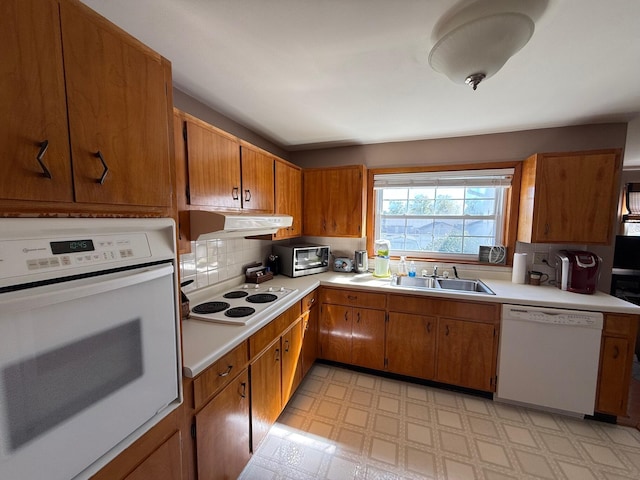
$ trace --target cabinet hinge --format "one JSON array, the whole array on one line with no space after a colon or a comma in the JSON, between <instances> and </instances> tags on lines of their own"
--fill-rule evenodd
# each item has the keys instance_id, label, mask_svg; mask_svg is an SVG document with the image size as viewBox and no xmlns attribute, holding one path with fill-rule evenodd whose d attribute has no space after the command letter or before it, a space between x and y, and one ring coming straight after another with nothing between
<instances>
[{"instance_id":1,"label":"cabinet hinge","mask_svg":"<svg viewBox=\"0 0 640 480\"><path fill-rule=\"evenodd\" d=\"M194 439L196 439L196 425L194 422L191 426L191 437Z\"/></svg>"}]
</instances>

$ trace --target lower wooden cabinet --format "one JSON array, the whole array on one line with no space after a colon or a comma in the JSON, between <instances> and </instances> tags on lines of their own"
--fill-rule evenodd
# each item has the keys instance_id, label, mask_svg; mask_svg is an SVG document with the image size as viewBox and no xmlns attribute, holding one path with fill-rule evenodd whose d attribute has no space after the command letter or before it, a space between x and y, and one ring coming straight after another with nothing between
<instances>
[{"instance_id":1,"label":"lower wooden cabinet","mask_svg":"<svg viewBox=\"0 0 640 480\"><path fill-rule=\"evenodd\" d=\"M302 381L301 357L302 345L302 327L303 323L301 317L281 336L282 360L282 372L281 409L284 409L287 403Z\"/></svg>"},{"instance_id":2,"label":"lower wooden cabinet","mask_svg":"<svg viewBox=\"0 0 640 480\"><path fill-rule=\"evenodd\" d=\"M495 391L495 378L497 343L497 330L494 324L445 318L440 318L438 323L436 372L435 381L479 390L490 391Z\"/></svg>"},{"instance_id":3,"label":"lower wooden cabinet","mask_svg":"<svg viewBox=\"0 0 640 480\"><path fill-rule=\"evenodd\" d=\"M605 314L603 333L601 345L600 362L596 402L596 411L600 413L625 416L627 413L629 389L637 330L640 317L636 315Z\"/></svg>"},{"instance_id":4,"label":"lower wooden cabinet","mask_svg":"<svg viewBox=\"0 0 640 480\"><path fill-rule=\"evenodd\" d=\"M386 345L387 359L387 369L390 372L425 379L430 379L435 377L437 319L435 316L390 312L387 327Z\"/></svg>"},{"instance_id":5,"label":"lower wooden cabinet","mask_svg":"<svg viewBox=\"0 0 640 480\"><path fill-rule=\"evenodd\" d=\"M250 365L251 373L251 416L252 438L252 451L255 451L267 434L269 430L280 414L282 406L281 388L282 384L281 377L281 365L282 355L279 336L270 346L252 361Z\"/></svg>"},{"instance_id":6,"label":"lower wooden cabinet","mask_svg":"<svg viewBox=\"0 0 640 480\"><path fill-rule=\"evenodd\" d=\"M213 480L218 479L236 479L250 459L250 433L249 429L250 389L247 368L221 391L201 410L195 415L196 430L197 471L199 479ZM146 478L161 478L155 476L143 477Z\"/></svg>"},{"instance_id":7,"label":"lower wooden cabinet","mask_svg":"<svg viewBox=\"0 0 640 480\"><path fill-rule=\"evenodd\" d=\"M146 480L150 479L165 480L180 480L184 477L182 475L181 440L181 433L177 431L157 449L130 474L126 478L126 480Z\"/></svg>"},{"instance_id":8,"label":"lower wooden cabinet","mask_svg":"<svg viewBox=\"0 0 640 480\"><path fill-rule=\"evenodd\" d=\"M301 356L302 360L302 377L305 377L318 357L318 341L319 319L319 308L317 302L317 290L305 297L302 301L302 308L306 311L307 315L303 319L302 329L303 333L302 352Z\"/></svg>"}]
</instances>

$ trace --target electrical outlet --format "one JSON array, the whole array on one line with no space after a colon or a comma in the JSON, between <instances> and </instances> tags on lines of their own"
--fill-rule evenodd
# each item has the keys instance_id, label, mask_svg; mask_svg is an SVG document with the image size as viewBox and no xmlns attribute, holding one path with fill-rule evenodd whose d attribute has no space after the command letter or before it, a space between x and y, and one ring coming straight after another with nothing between
<instances>
[{"instance_id":1,"label":"electrical outlet","mask_svg":"<svg viewBox=\"0 0 640 480\"><path fill-rule=\"evenodd\" d=\"M533 255L533 264L536 265L548 265L548 252L534 252Z\"/></svg>"}]
</instances>

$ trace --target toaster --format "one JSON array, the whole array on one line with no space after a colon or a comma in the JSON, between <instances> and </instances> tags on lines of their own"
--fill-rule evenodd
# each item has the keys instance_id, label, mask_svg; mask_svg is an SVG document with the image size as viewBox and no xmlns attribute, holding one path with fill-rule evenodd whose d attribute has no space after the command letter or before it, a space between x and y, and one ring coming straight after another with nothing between
<instances>
[{"instance_id":1,"label":"toaster","mask_svg":"<svg viewBox=\"0 0 640 480\"><path fill-rule=\"evenodd\" d=\"M556 286L561 289L572 292L586 294L593 294L596 290L601 262L601 258L592 252L575 250L559 250L555 257L556 281Z\"/></svg>"}]
</instances>

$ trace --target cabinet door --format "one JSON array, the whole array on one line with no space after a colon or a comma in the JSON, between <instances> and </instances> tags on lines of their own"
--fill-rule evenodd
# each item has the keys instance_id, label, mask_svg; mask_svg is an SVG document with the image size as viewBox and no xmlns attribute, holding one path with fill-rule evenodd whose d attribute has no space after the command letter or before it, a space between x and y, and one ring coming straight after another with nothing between
<instances>
[{"instance_id":1,"label":"cabinet door","mask_svg":"<svg viewBox=\"0 0 640 480\"><path fill-rule=\"evenodd\" d=\"M556 243L569 243L608 244L611 236L613 217L617 208L618 194L619 156L616 152L600 153L586 153L547 155L539 155L535 157L538 164L536 170L535 187L534 196L532 233L530 239L518 237L522 241ZM525 187L523 194L528 195Z\"/></svg>"},{"instance_id":2,"label":"cabinet door","mask_svg":"<svg viewBox=\"0 0 640 480\"><path fill-rule=\"evenodd\" d=\"M240 168L239 145L236 139L226 136L211 128L207 128L188 119L186 123L187 135L187 151L189 178L190 205L241 208L240 193Z\"/></svg>"},{"instance_id":3,"label":"cabinet door","mask_svg":"<svg viewBox=\"0 0 640 480\"><path fill-rule=\"evenodd\" d=\"M326 304L322 304L322 308L319 326L319 354L321 358L344 363L351 363L352 312L352 308L340 305Z\"/></svg>"},{"instance_id":4,"label":"cabinet door","mask_svg":"<svg viewBox=\"0 0 640 480\"><path fill-rule=\"evenodd\" d=\"M255 150L242 146L241 151L242 199L242 208L245 210L252 210L270 213L274 213L274 162L273 157L264 154Z\"/></svg>"},{"instance_id":5,"label":"cabinet door","mask_svg":"<svg viewBox=\"0 0 640 480\"><path fill-rule=\"evenodd\" d=\"M291 215L293 218L292 226L280 229L276 233L273 237L278 240L288 238L299 237L302 232L302 173L301 169L276 158L275 163L275 213Z\"/></svg>"},{"instance_id":6,"label":"cabinet door","mask_svg":"<svg viewBox=\"0 0 640 480\"><path fill-rule=\"evenodd\" d=\"M352 329L351 363L355 365L378 370L384 370L385 316L385 312L380 310L353 308Z\"/></svg>"},{"instance_id":7,"label":"cabinet door","mask_svg":"<svg viewBox=\"0 0 640 480\"><path fill-rule=\"evenodd\" d=\"M282 405L281 394L281 355L280 336L276 341L251 363L251 401L252 451L255 452L261 442L267 434L269 430L280 414Z\"/></svg>"},{"instance_id":8,"label":"cabinet door","mask_svg":"<svg viewBox=\"0 0 640 480\"><path fill-rule=\"evenodd\" d=\"M176 432L131 473L125 477L125 480L146 480L150 479L159 480L182 480L182 474L181 439L180 432ZM209 479L214 477L205 477Z\"/></svg>"},{"instance_id":9,"label":"cabinet door","mask_svg":"<svg viewBox=\"0 0 640 480\"><path fill-rule=\"evenodd\" d=\"M56 201L72 201L73 197L66 103L58 6L58 2L54 0L3 0L0 6L0 42L3 50L0 68L0 198L6 199ZM37 160L39 153L43 167Z\"/></svg>"},{"instance_id":10,"label":"cabinet door","mask_svg":"<svg viewBox=\"0 0 640 480\"><path fill-rule=\"evenodd\" d=\"M495 325L489 324L445 318L440 318L438 328L438 348L436 366L436 381L486 391L495 391L495 358L496 354L495 343Z\"/></svg>"},{"instance_id":11,"label":"cabinet door","mask_svg":"<svg viewBox=\"0 0 640 480\"><path fill-rule=\"evenodd\" d=\"M196 422L197 469L199 479L224 479L237 478L250 458L249 421L249 386L248 373L246 369L219 393L195 416Z\"/></svg>"},{"instance_id":12,"label":"cabinet door","mask_svg":"<svg viewBox=\"0 0 640 480\"><path fill-rule=\"evenodd\" d=\"M161 57L78 2L61 2L60 6L70 134L73 164L75 197L78 202L155 206L170 206L172 202L172 177L169 147L169 113L167 96L171 87L170 69Z\"/></svg>"},{"instance_id":13,"label":"cabinet door","mask_svg":"<svg viewBox=\"0 0 640 480\"><path fill-rule=\"evenodd\" d=\"M437 318L433 316L419 315L390 312L386 335L387 370L396 373L426 379L433 379L435 375L435 363Z\"/></svg>"},{"instance_id":14,"label":"cabinet door","mask_svg":"<svg viewBox=\"0 0 640 480\"><path fill-rule=\"evenodd\" d=\"M616 415L626 415L628 399L630 376L630 371L628 365L629 357L634 354L630 349L629 341L624 338L603 336L603 338L600 362L600 372L598 384L598 394L596 402L596 411Z\"/></svg>"},{"instance_id":15,"label":"cabinet door","mask_svg":"<svg viewBox=\"0 0 640 480\"><path fill-rule=\"evenodd\" d=\"M300 318L282 337L282 407L283 409L299 385L302 379L302 371L298 368L302 349L302 322Z\"/></svg>"},{"instance_id":16,"label":"cabinet door","mask_svg":"<svg viewBox=\"0 0 640 480\"><path fill-rule=\"evenodd\" d=\"M361 237L363 233L365 203L364 199L365 191L364 175L365 170L363 166L351 166L325 169L312 169L303 171L303 203L304 207L303 222L303 234L313 236Z\"/></svg>"},{"instance_id":17,"label":"cabinet door","mask_svg":"<svg viewBox=\"0 0 640 480\"><path fill-rule=\"evenodd\" d=\"M315 361L318 357L318 331L319 327L318 322L319 318L319 308L315 306L309 310L309 314L303 327L302 367L302 377L306 376Z\"/></svg>"}]
</instances>

